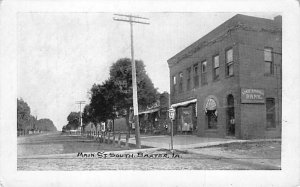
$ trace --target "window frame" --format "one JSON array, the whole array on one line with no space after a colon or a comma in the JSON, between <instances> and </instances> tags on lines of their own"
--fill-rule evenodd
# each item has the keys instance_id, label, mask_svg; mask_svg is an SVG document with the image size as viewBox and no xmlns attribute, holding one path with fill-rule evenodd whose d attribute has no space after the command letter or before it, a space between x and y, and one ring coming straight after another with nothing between
<instances>
[{"instance_id":1,"label":"window frame","mask_svg":"<svg viewBox=\"0 0 300 187\"><path fill-rule=\"evenodd\" d=\"M201 85L206 85L208 83L207 78L207 60L203 60L202 62L201 60ZM205 67L205 70L206 71L203 71L203 67ZM205 66L203 65L205 64Z\"/></svg>"},{"instance_id":2,"label":"window frame","mask_svg":"<svg viewBox=\"0 0 300 187\"><path fill-rule=\"evenodd\" d=\"M215 54L212 58L213 66L213 80L219 80L220 76L220 55L219 54ZM215 61L216 63L215 58L216 57L218 57L218 67L215 66ZM216 77L216 70L218 70L218 74Z\"/></svg>"},{"instance_id":3,"label":"window frame","mask_svg":"<svg viewBox=\"0 0 300 187\"><path fill-rule=\"evenodd\" d=\"M229 47L231 48L227 48L225 51L225 73L226 77L229 77L234 76L234 60L233 55L234 57L233 52L233 47ZM228 51L232 50L230 51L232 51L231 56L232 54L232 60L228 62L227 59L228 61ZM230 68L232 68L232 74L230 74Z\"/></svg>"},{"instance_id":4,"label":"window frame","mask_svg":"<svg viewBox=\"0 0 300 187\"><path fill-rule=\"evenodd\" d=\"M179 90L178 88L180 94L181 93L183 92L183 78L184 76L182 71L178 73L179 77L179 82L178 80L179 84L178 82L179 86Z\"/></svg>"},{"instance_id":5,"label":"window frame","mask_svg":"<svg viewBox=\"0 0 300 187\"><path fill-rule=\"evenodd\" d=\"M187 87L186 85L187 89L187 90L191 90L191 74L192 68L190 67L186 69L187 73Z\"/></svg>"},{"instance_id":6,"label":"window frame","mask_svg":"<svg viewBox=\"0 0 300 187\"><path fill-rule=\"evenodd\" d=\"M172 87L173 95L176 95L176 91L177 79L176 75L173 75L172 78L172 84L173 82Z\"/></svg>"},{"instance_id":7,"label":"window frame","mask_svg":"<svg viewBox=\"0 0 300 187\"><path fill-rule=\"evenodd\" d=\"M193 86L194 88L198 88L199 86L199 64L197 63L193 65ZM195 69L197 66L197 71L195 71Z\"/></svg>"},{"instance_id":8,"label":"window frame","mask_svg":"<svg viewBox=\"0 0 300 187\"><path fill-rule=\"evenodd\" d=\"M264 74L267 75L274 75L274 63L273 52L273 48L271 47L264 47L264 55L263 53L264 57ZM266 54L265 54L267 49L271 49L270 50L271 61L267 60L266 58ZM267 63L270 64L270 68L268 72L266 72L266 65Z\"/></svg>"}]
</instances>

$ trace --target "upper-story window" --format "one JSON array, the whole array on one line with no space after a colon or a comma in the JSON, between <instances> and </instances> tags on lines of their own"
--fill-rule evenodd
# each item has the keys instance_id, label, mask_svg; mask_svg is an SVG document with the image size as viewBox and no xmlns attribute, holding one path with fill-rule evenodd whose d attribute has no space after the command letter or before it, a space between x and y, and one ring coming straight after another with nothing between
<instances>
[{"instance_id":1,"label":"upper-story window","mask_svg":"<svg viewBox=\"0 0 300 187\"><path fill-rule=\"evenodd\" d=\"M219 71L220 73L219 68L219 55L217 55L213 57L213 79L215 80L219 78L219 73L220 75Z\"/></svg>"},{"instance_id":2,"label":"upper-story window","mask_svg":"<svg viewBox=\"0 0 300 187\"><path fill-rule=\"evenodd\" d=\"M172 86L172 90L173 94L176 94L176 84L177 84L176 80L176 76L173 76L172 79L173 83Z\"/></svg>"},{"instance_id":3,"label":"upper-story window","mask_svg":"<svg viewBox=\"0 0 300 187\"><path fill-rule=\"evenodd\" d=\"M179 91L180 93L183 92L183 72L180 72L179 75Z\"/></svg>"},{"instance_id":4,"label":"upper-story window","mask_svg":"<svg viewBox=\"0 0 300 187\"><path fill-rule=\"evenodd\" d=\"M191 88L191 67L187 68L187 90L190 90Z\"/></svg>"},{"instance_id":5,"label":"upper-story window","mask_svg":"<svg viewBox=\"0 0 300 187\"><path fill-rule=\"evenodd\" d=\"M234 73L233 68L233 49L231 48L227 50L226 53L226 76L233 76Z\"/></svg>"},{"instance_id":6,"label":"upper-story window","mask_svg":"<svg viewBox=\"0 0 300 187\"><path fill-rule=\"evenodd\" d=\"M198 64L196 64L193 66L193 70L194 82L194 86L195 88L199 87L199 74L198 70L199 72L198 68Z\"/></svg>"},{"instance_id":7,"label":"upper-story window","mask_svg":"<svg viewBox=\"0 0 300 187\"><path fill-rule=\"evenodd\" d=\"M203 61L202 63L201 61L201 84L204 85L202 84L207 84L207 61Z\"/></svg>"},{"instance_id":8,"label":"upper-story window","mask_svg":"<svg viewBox=\"0 0 300 187\"><path fill-rule=\"evenodd\" d=\"M264 50L264 54L265 70L265 74L273 74L273 61L272 52L272 48L267 48L267 46Z\"/></svg>"},{"instance_id":9,"label":"upper-story window","mask_svg":"<svg viewBox=\"0 0 300 187\"><path fill-rule=\"evenodd\" d=\"M176 76L173 76L173 85L176 85Z\"/></svg>"}]
</instances>

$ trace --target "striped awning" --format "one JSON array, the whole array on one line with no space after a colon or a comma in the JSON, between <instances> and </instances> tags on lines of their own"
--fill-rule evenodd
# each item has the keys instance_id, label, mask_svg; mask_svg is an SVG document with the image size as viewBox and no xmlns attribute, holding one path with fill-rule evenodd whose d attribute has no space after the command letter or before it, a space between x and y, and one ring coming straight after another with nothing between
<instances>
[{"instance_id":1,"label":"striped awning","mask_svg":"<svg viewBox=\"0 0 300 187\"><path fill-rule=\"evenodd\" d=\"M172 104L171 107L175 108L180 106L184 106L188 105L192 103L196 103L197 101L197 99L193 99L191 100L190 100L178 103Z\"/></svg>"},{"instance_id":2,"label":"striped awning","mask_svg":"<svg viewBox=\"0 0 300 187\"><path fill-rule=\"evenodd\" d=\"M141 114L144 114L156 112L160 110L160 108L156 108L148 110L141 112L139 112L139 116Z\"/></svg>"}]
</instances>

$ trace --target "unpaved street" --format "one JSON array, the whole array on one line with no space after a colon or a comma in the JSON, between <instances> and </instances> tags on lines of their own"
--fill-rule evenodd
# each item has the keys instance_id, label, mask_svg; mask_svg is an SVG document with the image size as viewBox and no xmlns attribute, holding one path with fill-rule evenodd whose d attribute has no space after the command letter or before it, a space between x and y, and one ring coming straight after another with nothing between
<instances>
[{"instance_id":1,"label":"unpaved street","mask_svg":"<svg viewBox=\"0 0 300 187\"><path fill-rule=\"evenodd\" d=\"M85 137L61 135L60 133L50 133L18 138L18 170L150 170L154 169L163 170L205 170L240 169L244 170L251 169L279 169L275 167L267 167L258 164L229 159L221 159L218 157L207 155L202 152L201 154L195 154L183 152L175 152L180 156L176 158L146 158L142 157L128 158L106 158L106 159L97 157L89 158L77 156L79 152L96 154L100 152L117 151L124 150L124 147L122 148L93 141L86 138ZM153 153L156 154L170 154L165 150L159 150Z\"/></svg>"}]
</instances>

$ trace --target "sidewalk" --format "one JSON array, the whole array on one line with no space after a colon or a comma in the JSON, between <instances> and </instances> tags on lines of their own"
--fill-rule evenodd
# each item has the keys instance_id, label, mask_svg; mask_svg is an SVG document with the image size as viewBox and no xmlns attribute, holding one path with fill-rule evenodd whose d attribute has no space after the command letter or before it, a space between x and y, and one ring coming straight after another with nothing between
<instances>
[{"instance_id":1,"label":"sidewalk","mask_svg":"<svg viewBox=\"0 0 300 187\"><path fill-rule=\"evenodd\" d=\"M192 135L177 135L173 137L173 149L182 150L205 147L215 146L225 144L234 143L251 142L270 141L274 141L274 139L266 139L246 140L232 139L218 138L200 137ZM141 137L141 145L151 147L157 148L170 149L171 147L171 137L166 135L163 135L159 136L149 136ZM135 137L131 137L129 140L130 145L131 144L136 144L136 142ZM121 139L121 141L125 142L126 140L125 139Z\"/></svg>"}]
</instances>

